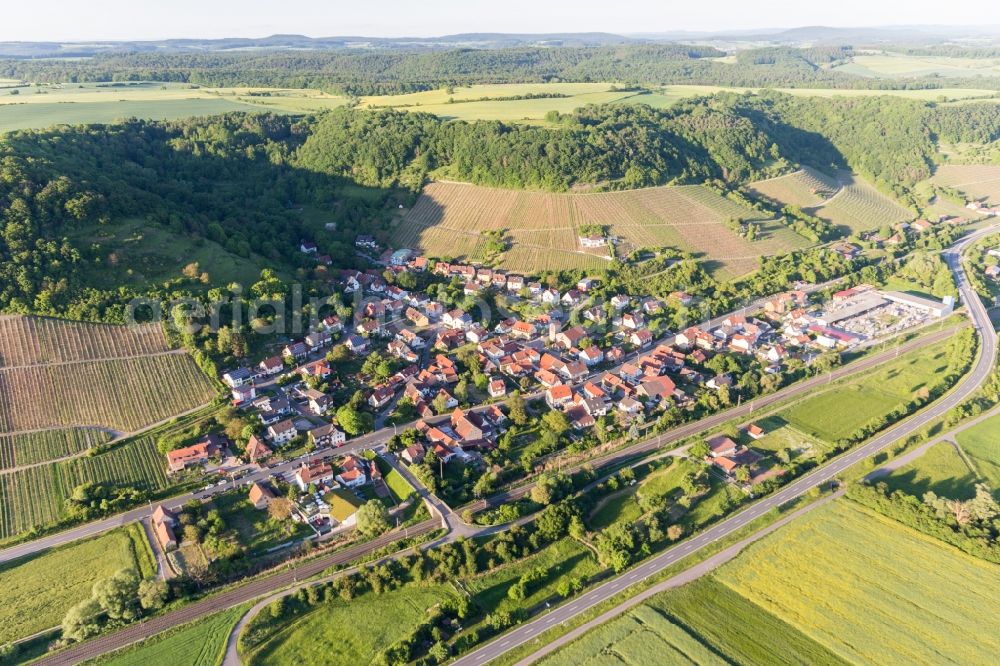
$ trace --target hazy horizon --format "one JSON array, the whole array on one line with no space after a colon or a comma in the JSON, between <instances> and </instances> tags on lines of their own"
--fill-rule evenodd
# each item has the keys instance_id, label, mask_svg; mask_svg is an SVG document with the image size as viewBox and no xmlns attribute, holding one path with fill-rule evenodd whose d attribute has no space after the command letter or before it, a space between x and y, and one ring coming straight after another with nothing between
<instances>
[{"instance_id":1,"label":"hazy horizon","mask_svg":"<svg viewBox=\"0 0 1000 666\"><path fill-rule=\"evenodd\" d=\"M595 0L551 0L547 3L513 0L504 3L502 12L458 0L438 0L431 5L395 0L374 0L366 4L335 7L319 0L301 0L292 11L278 10L267 0L175 0L170 3L150 3L138 6L130 0L93 0L84 4L74 0L39 0L6 8L0 30L0 41L86 42L91 41L146 41L180 39L260 38L278 34L293 34L313 37L350 36L401 38L422 38L464 33L508 33L531 34L602 32L631 35L683 32L727 32L819 26L852 28L873 27L974 27L1000 24L1000 3L964 0L949 4L946 20L940 20L940 3L929 0L916 0L873 3L868 0L845 0L835 6L786 1L759 3L722 0L712 3L686 3L651 0L622 0L609 14L606 3Z\"/></svg>"}]
</instances>

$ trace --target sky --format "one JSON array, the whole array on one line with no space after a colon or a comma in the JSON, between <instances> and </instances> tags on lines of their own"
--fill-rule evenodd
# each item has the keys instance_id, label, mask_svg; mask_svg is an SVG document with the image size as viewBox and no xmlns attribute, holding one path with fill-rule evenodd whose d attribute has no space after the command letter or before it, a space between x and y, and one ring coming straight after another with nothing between
<instances>
[{"instance_id":1,"label":"sky","mask_svg":"<svg viewBox=\"0 0 1000 666\"><path fill-rule=\"evenodd\" d=\"M1000 25L1000 3L995 0L952 0L945 4L937 0L837 0L833 2L804 2L800 0L532 0L361 0L295 0L287 3L270 0L5 0L0 22L0 41L144 40L178 38L261 37L277 33L302 34L314 37L345 35L382 36L435 36L464 32L581 32L650 33L680 30L726 30L794 27L808 25L844 26L921 25Z\"/></svg>"}]
</instances>

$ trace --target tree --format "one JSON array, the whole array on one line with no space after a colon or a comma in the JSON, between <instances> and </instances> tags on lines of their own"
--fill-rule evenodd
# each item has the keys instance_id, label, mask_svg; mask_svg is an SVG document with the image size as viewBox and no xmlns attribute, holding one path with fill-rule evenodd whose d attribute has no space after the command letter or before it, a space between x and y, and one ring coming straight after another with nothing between
<instances>
[{"instance_id":1,"label":"tree","mask_svg":"<svg viewBox=\"0 0 1000 666\"><path fill-rule=\"evenodd\" d=\"M270 519L279 522L283 522L290 518L292 511L292 503L287 497L276 497L269 502L268 507L268 514Z\"/></svg>"},{"instance_id":2,"label":"tree","mask_svg":"<svg viewBox=\"0 0 1000 666\"><path fill-rule=\"evenodd\" d=\"M700 440L692 444L689 450L692 457L698 460L702 460L710 455L710 447L708 443L703 440Z\"/></svg>"},{"instance_id":3,"label":"tree","mask_svg":"<svg viewBox=\"0 0 1000 666\"><path fill-rule=\"evenodd\" d=\"M80 602L69 609L61 622L62 636L65 640L74 641L81 641L94 635L101 629L99 621L102 611L101 606L94 597Z\"/></svg>"},{"instance_id":4,"label":"tree","mask_svg":"<svg viewBox=\"0 0 1000 666\"><path fill-rule=\"evenodd\" d=\"M135 602L139 589L139 575L134 569L121 569L109 578L96 582L93 587L93 597L110 618L115 619L132 620L138 616Z\"/></svg>"},{"instance_id":5,"label":"tree","mask_svg":"<svg viewBox=\"0 0 1000 666\"><path fill-rule=\"evenodd\" d=\"M556 410L552 410L545 413L542 419L543 426L557 437L569 430L570 426L568 418L565 413Z\"/></svg>"},{"instance_id":6,"label":"tree","mask_svg":"<svg viewBox=\"0 0 1000 666\"><path fill-rule=\"evenodd\" d=\"M337 421L341 428L348 434L352 436L356 436L370 430L374 424L374 420L372 416L365 412L361 412L350 404L344 404L336 412Z\"/></svg>"},{"instance_id":7,"label":"tree","mask_svg":"<svg viewBox=\"0 0 1000 666\"><path fill-rule=\"evenodd\" d=\"M443 392L439 392L432 402L432 407L437 415L445 414L448 410L448 396Z\"/></svg>"},{"instance_id":8,"label":"tree","mask_svg":"<svg viewBox=\"0 0 1000 666\"><path fill-rule=\"evenodd\" d=\"M670 527L667 530L667 538L672 541L677 541L682 537L684 533L684 529L682 525L678 524L668 526Z\"/></svg>"},{"instance_id":9,"label":"tree","mask_svg":"<svg viewBox=\"0 0 1000 666\"><path fill-rule=\"evenodd\" d=\"M509 413L509 418L515 425L522 426L528 423L529 419L525 402L519 391L515 391L510 394L507 402Z\"/></svg>"},{"instance_id":10,"label":"tree","mask_svg":"<svg viewBox=\"0 0 1000 666\"><path fill-rule=\"evenodd\" d=\"M378 500L370 500L364 504L358 509L356 518L358 531L363 535L367 537L372 537L381 534L389 529L388 513L384 504Z\"/></svg>"},{"instance_id":11,"label":"tree","mask_svg":"<svg viewBox=\"0 0 1000 666\"><path fill-rule=\"evenodd\" d=\"M162 608L166 601L168 593L168 587L166 582L158 579L147 579L140 582L138 588L138 596L141 607L146 610L156 610Z\"/></svg>"},{"instance_id":12,"label":"tree","mask_svg":"<svg viewBox=\"0 0 1000 666\"><path fill-rule=\"evenodd\" d=\"M750 469L745 465L740 465L734 472L734 477L736 481L742 484L745 484L750 481L751 475Z\"/></svg>"}]
</instances>

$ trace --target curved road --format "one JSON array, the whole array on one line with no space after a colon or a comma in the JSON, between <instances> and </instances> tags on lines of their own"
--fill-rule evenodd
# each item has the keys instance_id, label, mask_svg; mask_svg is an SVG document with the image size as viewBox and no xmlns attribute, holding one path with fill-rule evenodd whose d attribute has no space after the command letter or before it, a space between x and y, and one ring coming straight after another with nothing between
<instances>
[{"instance_id":1,"label":"curved road","mask_svg":"<svg viewBox=\"0 0 1000 666\"><path fill-rule=\"evenodd\" d=\"M996 363L997 337L985 308L968 281L961 263L961 253L968 244L998 230L996 226L971 235L942 254L954 272L962 301L966 304L982 343L979 356L972 371L942 399L863 445L844 454L725 520L576 598L498 637L491 642L453 662L457 666L479 666L531 641L554 625L564 623L606 601L626 589L644 581L694 552L741 529L744 525L771 510L834 478L849 467L881 450L890 444L917 431L966 399L988 378Z\"/></svg>"}]
</instances>

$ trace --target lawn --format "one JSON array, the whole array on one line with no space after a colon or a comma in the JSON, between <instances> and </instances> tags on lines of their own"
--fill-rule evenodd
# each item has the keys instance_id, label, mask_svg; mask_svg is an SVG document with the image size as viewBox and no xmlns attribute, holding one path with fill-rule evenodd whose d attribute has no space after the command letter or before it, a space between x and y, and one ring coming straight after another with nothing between
<instances>
[{"instance_id":1,"label":"lawn","mask_svg":"<svg viewBox=\"0 0 1000 666\"><path fill-rule=\"evenodd\" d=\"M403 476L389 465L386 461L379 457L377 461L378 466L383 475L383 478L391 494L396 505L402 502L415 492L413 487L406 480Z\"/></svg>"},{"instance_id":2,"label":"lawn","mask_svg":"<svg viewBox=\"0 0 1000 666\"><path fill-rule=\"evenodd\" d=\"M956 438L964 451L971 459L978 472L994 490L1000 489L1000 414L959 433Z\"/></svg>"},{"instance_id":3,"label":"lawn","mask_svg":"<svg viewBox=\"0 0 1000 666\"><path fill-rule=\"evenodd\" d=\"M816 509L753 545L715 574L716 579L775 617L791 625L847 661L862 663L955 663L959 664L992 663L1000 650L1000 637L995 630L1000 624L1000 567L966 555L848 501L838 501Z\"/></svg>"},{"instance_id":4,"label":"lawn","mask_svg":"<svg viewBox=\"0 0 1000 666\"><path fill-rule=\"evenodd\" d=\"M472 600L485 615L498 609L512 610L518 608L530 609L554 595L557 581L564 576L589 578L602 570L595 555L585 546L573 539L565 538L547 546L531 557L500 567L466 581L465 586L472 595ZM507 591L524 573L537 568L545 570L549 576L544 582L532 587L524 601L514 601L508 598Z\"/></svg>"},{"instance_id":5,"label":"lawn","mask_svg":"<svg viewBox=\"0 0 1000 666\"><path fill-rule=\"evenodd\" d=\"M133 539L125 527L89 540L78 542L33 556L0 565L0 588L3 592L3 602L0 606L0 644L58 625L69 608L90 596L93 584L123 568L147 569L152 556L147 543L137 537ZM145 553L136 553L137 547L145 548Z\"/></svg>"},{"instance_id":6,"label":"lawn","mask_svg":"<svg viewBox=\"0 0 1000 666\"><path fill-rule=\"evenodd\" d=\"M811 456L818 452L830 448L827 444L798 430L779 416L771 416L757 421L758 425L765 429L766 434L757 440L749 441L749 445L758 450L776 453L783 449L791 449L793 457L802 456Z\"/></svg>"},{"instance_id":7,"label":"lawn","mask_svg":"<svg viewBox=\"0 0 1000 666\"><path fill-rule=\"evenodd\" d=\"M805 434L831 443L850 436L859 428L874 418L884 416L915 397L932 383L936 377L948 369L948 345L936 345L929 348L910 353L860 377L837 383L830 389L793 405L778 415L788 423Z\"/></svg>"},{"instance_id":8,"label":"lawn","mask_svg":"<svg viewBox=\"0 0 1000 666\"><path fill-rule=\"evenodd\" d=\"M187 666L216 666L222 660L229 633L249 607L245 605L226 610L181 627L158 635L123 650L85 663L109 666L146 666L150 664L183 664Z\"/></svg>"},{"instance_id":9,"label":"lawn","mask_svg":"<svg viewBox=\"0 0 1000 666\"><path fill-rule=\"evenodd\" d=\"M321 606L287 626L242 661L249 666L278 665L302 666L342 664L346 666L369 663L378 652L403 637L426 616L426 610L455 595L452 588L446 585L431 586L409 586L379 595L367 594L347 602L337 600Z\"/></svg>"},{"instance_id":10,"label":"lawn","mask_svg":"<svg viewBox=\"0 0 1000 666\"><path fill-rule=\"evenodd\" d=\"M941 442L931 447L920 457L879 480L886 483L893 490L900 490L919 498L927 492L931 492L953 499L967 500L974 496L974 488L977 478L950 442Z\"/></svg>"}]
</instances>

